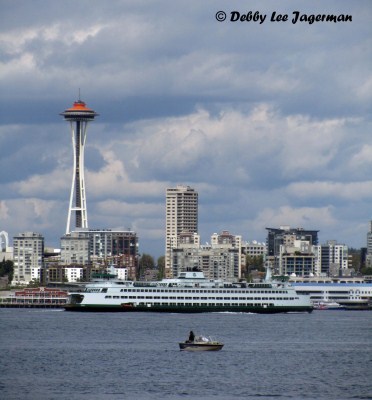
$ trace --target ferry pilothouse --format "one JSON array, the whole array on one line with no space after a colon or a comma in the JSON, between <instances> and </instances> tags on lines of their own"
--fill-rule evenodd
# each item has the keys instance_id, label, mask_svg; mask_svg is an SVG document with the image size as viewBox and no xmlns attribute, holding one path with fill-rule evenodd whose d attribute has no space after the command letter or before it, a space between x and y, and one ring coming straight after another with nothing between
<instances>
[{"instance_id":1,"label":"ferry pilothouse","mask_svg":"<svg viewBox=\"0 0 372 400\"><path fill-rule=\"evenodd\" d=\"M308 295L299 293L287 282L281 282L272 280L269 268L264 282L256 283L239 282L235 283L206 279L203 272L197 271L181 272L177 278L171 279L165 279L155 282L149 282L114 280L102 280L87 284L83 292L70 292L65 307L66 311L86 311L161 312L195 313L206 312L242 312L265 313L296 312L310 312L314 309Z\"/></svg>"}]
</instances>

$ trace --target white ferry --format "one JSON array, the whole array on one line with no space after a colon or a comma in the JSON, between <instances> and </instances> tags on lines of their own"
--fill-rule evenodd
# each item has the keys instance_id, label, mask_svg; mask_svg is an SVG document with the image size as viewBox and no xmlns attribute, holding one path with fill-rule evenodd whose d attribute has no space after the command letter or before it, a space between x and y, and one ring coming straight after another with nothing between
<instances>
[{"instance_id":1,"label":"white ferry","mask_svg":"<svg viewBox=\"0 0 372 400\"><path fill-rule=\"evenodd\" d=\"M156 282L146 282L115 280L100 281L88 284L83 292L69 293L66 305L63 307L68 311L91 311L180 312L190 313L211 312L242 312L265 313L294 312L310 312L314 309L309 295L298 293L289 283L272 281L269 268L265 280L260 283L248 283L244 282L230 283L217 280L210 280L205 278L203 272L197 271L182 272L176 279L166 279Z\"/></svg>"},{"instance_id":2,"label":"white ferry","mask_svg":"<svg viewBox=\"0 0 372 400\"><path fill-rule=\"evenodd\" d=\"M321 303L327 304L330 303L337 303L339 307L344 309L367 310L372 309L372 283L368 283L361 279L345 278L339 279L323 278L317 278L292 278L291 285L296 289L297 293L309 295L314 305Z\"/></svg>"}]
</instances>

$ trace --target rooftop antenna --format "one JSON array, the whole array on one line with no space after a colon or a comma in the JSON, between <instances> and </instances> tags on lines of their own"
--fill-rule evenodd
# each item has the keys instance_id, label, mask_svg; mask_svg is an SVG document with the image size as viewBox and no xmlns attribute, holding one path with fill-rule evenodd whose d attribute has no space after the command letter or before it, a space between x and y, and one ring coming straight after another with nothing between
<instances>
[{"instance_id":1,"label":"rooftop antenna","mask_svg":"<svg viewBox=\"0 0 372 400\"><path fill-rule=\"evenodd\" d=\"M80 88L78 90L78 101L80 102L81 101Z\"/></svg>"}]
</instances>

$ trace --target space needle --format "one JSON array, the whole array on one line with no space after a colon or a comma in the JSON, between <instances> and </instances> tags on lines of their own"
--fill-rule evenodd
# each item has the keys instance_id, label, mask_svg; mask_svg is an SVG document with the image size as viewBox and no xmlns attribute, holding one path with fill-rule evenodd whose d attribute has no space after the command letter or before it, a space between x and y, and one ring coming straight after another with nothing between
<instances>
[{"instance_id":1,"label":"space needle","mask_svg":"<svg viewBox=\"0 0 372 400\"><path fill-rule=\"evenodd\" d=\"M84 151L86 140L88 122L95 120L94 119L98 114L94 111L86 106L84 102L80 100L80 92L78 101L74 102L73 106L61 113L65 120L70 122L73 150L73 171L72 182L68 214L66 230L66 234L69 234L71 230L70 227L72 214L75 213L75 228L88 228L88 222L86 202L86 195L84 173Z\"/></svg>"}]
</instances>

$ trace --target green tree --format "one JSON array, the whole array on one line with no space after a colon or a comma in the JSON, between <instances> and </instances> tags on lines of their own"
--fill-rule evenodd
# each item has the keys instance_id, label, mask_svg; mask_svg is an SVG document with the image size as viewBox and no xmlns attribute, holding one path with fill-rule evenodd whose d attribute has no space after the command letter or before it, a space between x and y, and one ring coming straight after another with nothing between
<instances>
[{"instance_id":1,"label":"green tree","mask_svg":"<svg viewBox=\"0 0 372 400\"><path fill-rule=\"evenodd\" d=\"M364 275L372 275L372 267L366 267L362 269L361 272Z\"/></svg>"},{"instance_id":2,"label":"green tree","mask_svg":"<svg viewBox=\"0 0 372 400\"><path fill-rule=\"evenodd\" d=\"M264 264L263 256L262 255L256 256L251 256L247 255L246 258L246 269L249 274L252 270L257 270L263 272L265 271Z\"/></svg>"},{"instance_id":3,"label":"green tree","mask_svg":"<svg viewBox=\"0 0 372 400\"><path fill-rule=\"evenodd\" d=\"M40 287L40 283L38 279L35 278L33 279L28 283L27 287L31 288L35 288Z\"/></svg>"},{"instance_id":4,"label":"green tree","mask_svg":"<svg viewBox=\"0 0 372 400\"><path fill-rule=\"evenodd\" d=\"M160 256L157 261L158 271L158 280L160 280L164 278L165 272L165 256Z\"/></svg>"},{"instance_id":5,"label":"green tree","mask_svg":"<svg viewBox=\"0 0 372 400\"><path fill-rule=\"evenodd\" d=\"M8 283L10 283L13 279L14 269L14 265L13 261L3 259L2 263L1 261L0 264L0 277L6 276L7 274L8 278Z\"/></svg>"},{"instance_id":6,"label":"green tree","mask_svg":"<svg viewBox=\"0 0 372 400\"><path fill-rule=\"evenodd\" d=\"M144 253L139 259L139 264L138 277L136 278L140 279L141 276L143 276L146 269L153 269L155 265L154 259L151 255Z\"/></svg>"}]
</instances>

